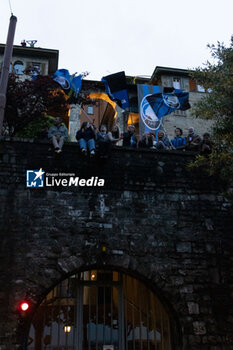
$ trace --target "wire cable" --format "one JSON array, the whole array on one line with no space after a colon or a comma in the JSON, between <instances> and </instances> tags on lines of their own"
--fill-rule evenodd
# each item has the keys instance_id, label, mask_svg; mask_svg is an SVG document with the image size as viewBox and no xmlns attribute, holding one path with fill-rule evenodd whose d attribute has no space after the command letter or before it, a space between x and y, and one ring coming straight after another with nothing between
<instances>
[{"instance_id":1,"label":"wire cable","mask_svg":"<svg viewBox=\"0 0 233 350\"><path fill-rule=\"evenodd\" d=\"M11 5L11 1L9 0L8 1L11 13L12 17L13 15L12 6Z\"/></svg>"}]
</instances>

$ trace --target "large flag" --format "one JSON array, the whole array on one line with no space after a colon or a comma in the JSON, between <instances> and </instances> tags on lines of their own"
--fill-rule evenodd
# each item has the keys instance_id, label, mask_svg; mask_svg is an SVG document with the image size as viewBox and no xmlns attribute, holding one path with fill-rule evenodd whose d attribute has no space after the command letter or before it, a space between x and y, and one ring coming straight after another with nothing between
<instances>
[{"instance_id":1,"label":"large flag","mask_svg":"<svg viewBox=\"0 0 233 350\"><path fill-rule=\"evenodd\" d=\"M155 86L142 84L138 84L137 87L138 99L139 121L139 128L140 138L146 132L154 132L160 128L161 122L154 112L147 99L147 97L156 94L160 93L163 89L161 86Z\"/></svg>"},{"instance_id":2,"label":"large flag","mask_svg":"<svg viewBox=\"0 0 233 350\"><path fill-rule=\"evenodd\" d=\"M189 94L188 92L184 92L181 90L176 89L174 92L164 93L158 93L148 96L147 95L147 100L149 103L154 112L158 119L160 119L164 116L169 114L175 111L176 110L186 110L190 108L189 99Z\"/></svg>"},{"instance_id":3,"label":"large flag","mask_svg":"<svg viewBox=\"0 0 233 350\"><path fill-rule=\"evenodd\" d=\"M74 76L75 75L70 75L69 71L66 69L59 69L54 73L53 80L60 84L61 87L66 91L69 96L74 92L77 96L78 95L81 89L82 85L82 75Z\"/></svg>"},{"instance_id":4,"label":"large flag","mask_svg":"<svg viewBox=\"0 0 233 350\"><path fill-rule=\"evenodd\" d=\"M120 107L124 109L129 107L129 99L127 89L126 79L125 72L123 71L121 72L120 72L103 77L102 80L104 82L106 91L109 95L111 99L115 101Z\"/></svg>"}]
</instances>

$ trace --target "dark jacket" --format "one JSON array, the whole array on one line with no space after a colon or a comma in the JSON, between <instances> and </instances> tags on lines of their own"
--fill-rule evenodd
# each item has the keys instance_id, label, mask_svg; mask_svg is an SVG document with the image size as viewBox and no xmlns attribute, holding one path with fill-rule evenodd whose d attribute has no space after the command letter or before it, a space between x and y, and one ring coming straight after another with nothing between
<instances>
[{"instance_id":1,"label":"dark jacket","mask_svg":"<svg viewBox=\"0 0 233 350\"><path fill-rule=\"evenodd\" d=\"M123 135L123 146L126 147L132 147L136 148L137 147L137 143L138 141L136 137L137 136L135 136L128 132L125 132Z\"/></svg>"},{"instance_id":2,"label":"dark jacket","mask_svg":"<svg viewBox=\"0 0 233 350\"><path fill-rule=\"evenodd\" d=\"M186 150L193 151L199 151L200 147L200 144L201 140L200 136L194 133L190 136L189 134L185 139L186 139Z\"/></svg>"},{"instance_id":3,"label":"dark jacket","mask_svg":"<svg viewBox=\"0 0 233 350\"><path fill-rule=\"evenodd\" d=\"M91 139L95 139L95 134L94 130L90 127L86 129L85 128L83 132L82 129L78 130L76 134L76 137L77 141L78 141L83 138L85 141L89 141Z\"/></svg>"},{"instance_id":4,"label":"dark jacket","mask_svg":"<svg viewBox=\"0 0 233 350\"><path fill-rule=\"evenodd\" d=\"M150 136L148 139L148 143L147 143L145 138L144 138L141 140L140 140L138 144L139 148L149 148L153 147L153 140Z\"/></svg>"},{"instance_id":5,"label":"dark jacket","mask_svg":"<svg viewBox=\"0 0 233 350\"><path fill-rule=\"evenodd\" d=\"M105 134L101 132L98 132L96 136L97 142L110 142L108 135L105 133Z\"/></svg>"}]
</instances>

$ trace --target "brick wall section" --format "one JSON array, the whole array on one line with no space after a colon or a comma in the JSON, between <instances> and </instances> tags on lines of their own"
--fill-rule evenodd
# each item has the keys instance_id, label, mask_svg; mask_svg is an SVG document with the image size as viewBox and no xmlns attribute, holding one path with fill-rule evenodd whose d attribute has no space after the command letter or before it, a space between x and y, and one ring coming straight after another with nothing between
<instances>
[{"instance_id":1,"label":"brick wall section","mask_svg":"<svg viewBox=\"0 0 233 350\"><path fill-rule=\"evenodd\" d=\"M177 327L178 336L174 340L174 349L197 350L233 350L232 249L232 212L229 203L221 196L222 186L217 180L197 173L191 174L185 166L193 159L194 155L182 152L165 152L130 150L119 148L114 150L110 159L106 161L81 157L76 144L65 144L63 155L55 157L48 144L5 140L0 143L0 231L1 237L0 260L0 350L12 350L22 348L22 336L26 331L26 322L21 327L17 310L19 301L26 298L32 302L32 315L38 304L53 286L75 271L89 269L93 267L108 267L121 270L140 278L154 290L169 312ZM105 187L77 187L26 189L26 170L41 168L47 172L74 173L82 178L97 176L105 179ZM103 255L101 245L107 245L107 252Z\"/></svg>"}]
</instances>

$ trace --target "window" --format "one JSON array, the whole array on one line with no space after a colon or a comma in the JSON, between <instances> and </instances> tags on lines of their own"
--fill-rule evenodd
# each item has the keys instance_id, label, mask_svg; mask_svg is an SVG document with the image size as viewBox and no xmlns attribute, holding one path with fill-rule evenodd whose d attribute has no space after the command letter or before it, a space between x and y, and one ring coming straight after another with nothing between
<instances>
[{"instance_id":1,"label":"window","mask_svg":"<svg viewBox=\"0 0 233 350\"><path fill-rule=\"evenodd\" d=\"M125 349L130 350L138 349L143 350L153 349L160 350L171 350L170 327L169 317L165 309L153 292L140 281L130 276L116 271L102 270L92 270L79 273L70 277L59 284L47 295L37 310L31 324L28 341L28 350L50 350L54 349L85 350L103 349L107 345L110 349L119 350Z\"/></svg>"},{"instance_id":2,"label":"window","mask_svg":"<svg viewBox=\"0 0 233 350\"><path fill-rule=\"evenodd\" d=\"M203 86L198 83L197 84L197 91L200 92L205 92L205 90Z\"/></svg>"},{"instance_id":3,"label":"window","mask_svg":"<svg viewBox=\"0 0 233 350\"><path fill-rule=\"evenodd\" d=\"M88 110L87 113L90 114L94 114L94 110L93 106L88 106Z\"/></svg>"},{"instance_id":4,"label":"window","mask_svg":"<svg viewBox=\"0 0 233 350\"><path fill-rule=\"evenodd\" d=\"M23 62L19 61L16 61L14 64L13 68L13 72L18 75L22 75L24 72L24 66Z\"/></svg>"},{"instance_id":5,"label":"window","mask_svg":"<svg viewBox=\"0 0 233 350\"><path fill-rule=\"evenodd\" d=\"M174 76L173 81L173 87L176 89L181 89L180 78L175 78Z\"/></svg>"},{"instance_id":6,"label":"window","mask_svg":"<svg viewBox=\"0 0 233 350\"><path fill-rule=\"evenodd\" d=\"M187 116L186 111L178 110L177 110L173 112L175 116L186 117Z\"/></svg>"}]
</instances>

